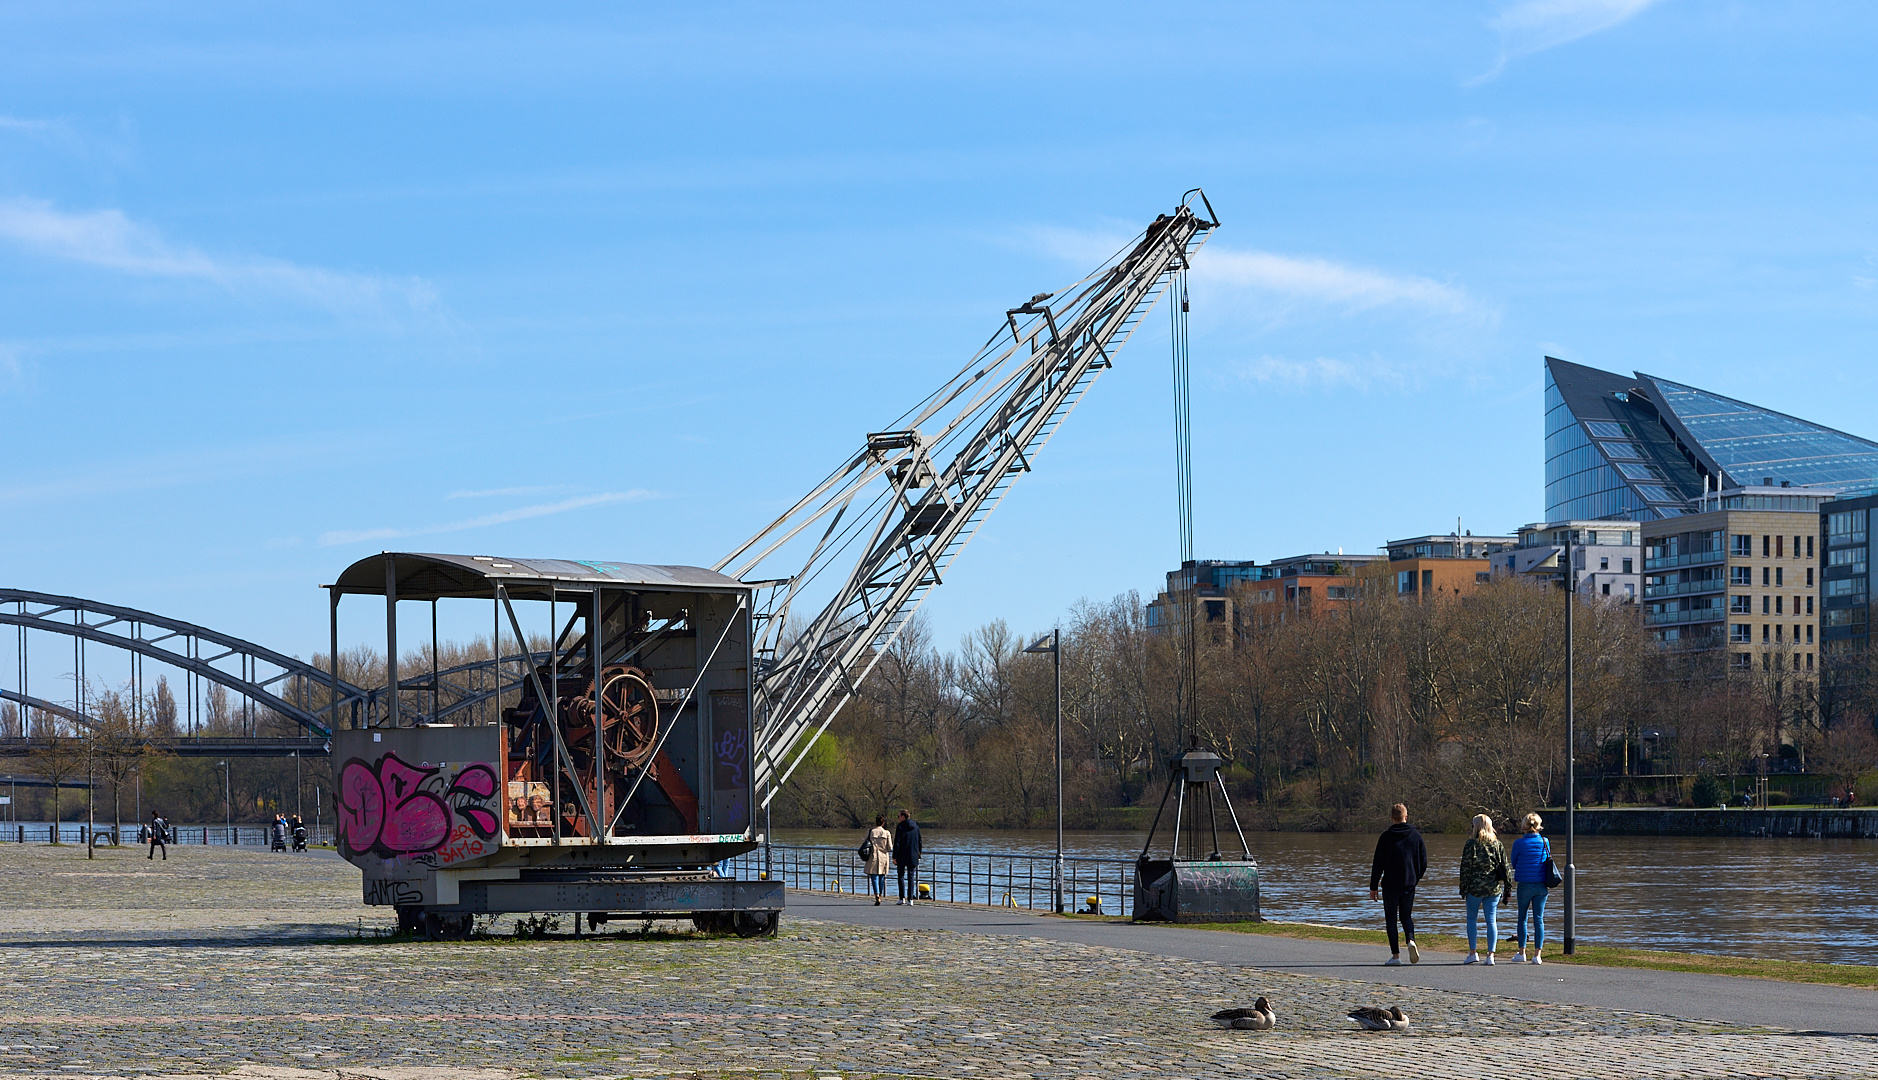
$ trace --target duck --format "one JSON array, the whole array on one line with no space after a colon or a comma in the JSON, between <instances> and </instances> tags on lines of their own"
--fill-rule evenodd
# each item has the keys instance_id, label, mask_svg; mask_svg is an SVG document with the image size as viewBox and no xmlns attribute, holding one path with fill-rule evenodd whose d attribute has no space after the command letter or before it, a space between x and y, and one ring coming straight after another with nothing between
<instances>
[{"instance_id":1,"label":"duck","mask_svg":"<svg viewBox=\"0 0 1878 1080\"><path fill-rule=\"evenodd\" d=\"M1357 1008L1348 1013L1348 1017L1364 1029L1371 1031L1410 1031L1410 1017L1397 1005L1386 1010L1371 1006Z\"/></svg>"},{"instance_id":2,"label":"duck","mask_svg":"<svg viewBox=\"0 0 1878 1080\"><path fill-rule=\"evenodd\" d=\"M1275 1025L1275 1014L1265 996L1260 996L1250 1009L1240 1008L1222 1010L1213 1014L1212 1019L1223 1027L1245 1030L1271 1030Z\"/></svg>"}]
</instances>

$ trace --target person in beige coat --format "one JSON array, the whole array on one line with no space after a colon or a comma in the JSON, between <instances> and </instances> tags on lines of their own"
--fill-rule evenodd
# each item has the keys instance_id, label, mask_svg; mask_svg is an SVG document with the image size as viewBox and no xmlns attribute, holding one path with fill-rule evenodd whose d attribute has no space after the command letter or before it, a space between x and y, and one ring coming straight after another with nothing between
<instances>
[{"instance_id":1,"label":"person in beige coat","mask_svg":"<svg viewBox=\"0 0 1878 1080\"><path fill-rule=\"evenodd\" d=\"M885 815L877 815L875 825L863 844L869 850L865 860L865 870L869 880L869 888L874 897L874 905L879 906L884 898L885 878L890 869L893 844L893 837L885 827Z\"/></svg>"}]
</instances>

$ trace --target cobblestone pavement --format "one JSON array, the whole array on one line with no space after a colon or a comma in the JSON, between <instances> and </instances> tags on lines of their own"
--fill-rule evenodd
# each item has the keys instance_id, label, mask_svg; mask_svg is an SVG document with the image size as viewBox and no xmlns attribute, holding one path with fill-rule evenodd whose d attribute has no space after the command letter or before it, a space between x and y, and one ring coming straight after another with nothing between
<instances>
[{"instance_id":1,"label":"cobblestone pavement","mask_svg":"<svg viewBox=\"0 0 1878 1080\"><path fill-rule=\"evenodd\" d=\"M370 937L389 920L357 904L357 872L332 858L204 848L174 850L166 867L120 849L87 863L82 851L0 845L0 956L0 1073L34 1076L221 1075L237 1069L256 1080L337 1080L373 1074L403 1080L448 1076L720 1076L774 1080L885 1075L948 1077L1457 1077L1878 1077L1878 1040L1759 1031L1643 1014L1536 1004L1487 994L1404 989L1323 977L1271 973L1085 945L937 931L888 931L788 920L779 939L749 941L630 929L597 937L429 943ZM1206 1015L1262 994L1274 1001L1281 1026L1269 1033L1218 1031ZM1342 1014L1357 1004L1401 1004L1413 1018L1413 1034L1359 1034Z\"/></svg>"}]
</instances>

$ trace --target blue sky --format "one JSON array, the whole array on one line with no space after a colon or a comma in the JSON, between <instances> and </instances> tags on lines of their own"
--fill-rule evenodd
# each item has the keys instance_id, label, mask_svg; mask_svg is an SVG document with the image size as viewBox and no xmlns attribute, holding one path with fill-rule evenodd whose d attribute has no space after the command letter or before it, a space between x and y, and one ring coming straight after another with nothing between
<instances>
[{"instance_id":1,"label":"blue sky","mask_svg":"<svg viewBox=\"0 0 1878 1080\"><path fill-rule=\"evenodd\" d=\"M1017 301L1072 280L1194 185L1204 185L1224 222L1194 273L1193 347L1197 554L1263 560L1452 528L1504 531L1541 515L1541 356L1662 375L1872 436L1878 296L1878 129L1869 54L1878 13L1866 5L1617 0L1442 4L916 5L0 4L0 559L13 586L147 607L304 655L324 646L324 584L349 562L385 548L711 564L959 365ZM993 617L1042 629L1079 599L1153 588L1176 556L1168 347L1158 319L1093 390L927 606L939 643Z\"/></svg>"}]
</instances>

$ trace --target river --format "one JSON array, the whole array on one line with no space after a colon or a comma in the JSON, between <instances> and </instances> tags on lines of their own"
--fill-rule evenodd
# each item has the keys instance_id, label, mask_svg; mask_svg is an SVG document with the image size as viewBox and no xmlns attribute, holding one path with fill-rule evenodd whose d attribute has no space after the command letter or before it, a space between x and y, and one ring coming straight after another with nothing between
<instances>
[{"instance_id":1,"label":"river","mask_svg":"<svg viewBox=\"0 0 1878 1080\"><path fill-rule=\"evenodd\" d=\"M1878 840L1622 837L1598 836L1577 839L1576 937L1585 944L1878 965ZM1368 871L1375 836L1355 833L1258 833L1247 834L1260 871L1262 913L1269 919L1381 928L1380 906L1367 900ZM1427 833L1431 869L1417 897L1417 924L1434 932L1465 934L1464 911L1455 883L1464 835ZM933 829L923 835L928 851L1053 854L1056 834L1046 831ZM1140 853L1144 833L1068 832L1065 854L1130 862ZM864 834L858 830L777 830L777 843L829 845L852 849ZM1548 951L1563 939L1563 892L1554 889L1547 903ZM1563 868L1563 837L1553 837L1554 852ZM1511 931L1512 912L1501 916L1502 936Z\"/></svg>"}]
</instances>

